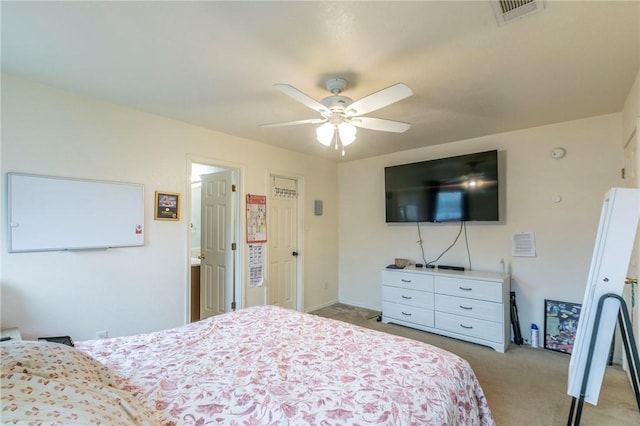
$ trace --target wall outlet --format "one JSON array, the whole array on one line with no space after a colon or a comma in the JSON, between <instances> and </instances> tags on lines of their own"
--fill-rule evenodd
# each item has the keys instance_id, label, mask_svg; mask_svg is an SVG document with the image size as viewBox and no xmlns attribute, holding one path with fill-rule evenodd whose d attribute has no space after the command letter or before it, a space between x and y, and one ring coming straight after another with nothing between
<instances>
[{"instance_id":1,"label":"wall outlet","mask_svg":"<svg viewBox=\"0 0 640 426\"><path fill-rule=\"evenodd\" d=\"M99 339L107 339L108 337L108 330L103 330L101 331L97 331L96 334L96 338Z\"/></svg>"}]
</instances>

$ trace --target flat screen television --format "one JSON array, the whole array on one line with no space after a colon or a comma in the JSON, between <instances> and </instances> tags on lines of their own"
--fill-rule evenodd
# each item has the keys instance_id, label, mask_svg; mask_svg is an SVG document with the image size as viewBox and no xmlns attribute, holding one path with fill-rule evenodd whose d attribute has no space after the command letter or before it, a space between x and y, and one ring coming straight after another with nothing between
<instances>
[{"instance_id":1,"label":"flat screen television","mask_svg":"<svg viewBox=\"0 0 640 426\"><path fill-rule=\"evenodd\" d=\"M497 150L489 151L407 164L385 167L385 198L387 223L406 222L442 222L465 221L499 221L498 162Z\"/></svg>"}]
</instances>

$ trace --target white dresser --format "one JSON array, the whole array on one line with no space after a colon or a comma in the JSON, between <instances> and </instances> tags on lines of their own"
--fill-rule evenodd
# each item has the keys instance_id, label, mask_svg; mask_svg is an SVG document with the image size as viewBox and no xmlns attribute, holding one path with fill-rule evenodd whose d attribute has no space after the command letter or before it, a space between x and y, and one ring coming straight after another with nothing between
<instances>
[{"instance_id":1,"label":"white dresser","mask_svg":"<svg viewBox=\"0 0 640 426\"><path fill-rule=\"evenodd\" d=\"M501 353L505 352L510 340L510 276L502 274L468 271L456 271L408 267L404 269L383 269L382 274L382 321L386 323L394 323L463 340L488 346Z\"/></svg>"}]
</instances>

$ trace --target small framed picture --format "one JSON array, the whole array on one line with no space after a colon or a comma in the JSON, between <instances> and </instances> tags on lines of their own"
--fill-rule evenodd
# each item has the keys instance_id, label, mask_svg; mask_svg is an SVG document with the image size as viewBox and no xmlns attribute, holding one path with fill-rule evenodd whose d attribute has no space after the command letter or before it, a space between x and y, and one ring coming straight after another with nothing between
<instances>
[{"instance_id":1,"label":"small framed picture","mask_svg":"<svg viewBox=\"0 0 640 426\"><path fill-rule=\"evenodd\" d=\"M581 311L581 304L551 300L545 299L544 347L544 348L564 353L571 354L576 335L577 327Z\"/></svg>"},{"instance_id":2,"label":"small framed picture","mask_svg":"<svg viewBox=\"0 0 640 426\"><path fill-rule=\"evenodd\" d=\"M179 220L180 204L180 194L176 193L160 191L155 191L155 211L154 220L168 220L177 221Z\"/></svg>"}]
</instances>

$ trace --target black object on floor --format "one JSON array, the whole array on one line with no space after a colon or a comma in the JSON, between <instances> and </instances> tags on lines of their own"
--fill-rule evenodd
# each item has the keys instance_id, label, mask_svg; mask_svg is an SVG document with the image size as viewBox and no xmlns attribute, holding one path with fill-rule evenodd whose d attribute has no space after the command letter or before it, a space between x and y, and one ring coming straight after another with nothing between
<instances>
[{"instance_id":1,"label":"black object on floor","mask_svg":"<svg viewBox=\"0 0 640 426\"><path fill-rule=\"evenodd\" d=\"M511 321L513 329L514 339L514 343L521 346L524 342L521 333L517 307L516 302L516 296L515 292L511 291L510 294Z\"/></svg>"}]
</instances>

